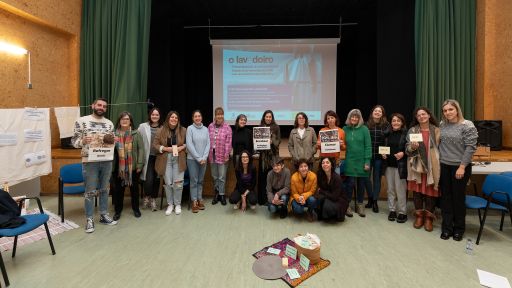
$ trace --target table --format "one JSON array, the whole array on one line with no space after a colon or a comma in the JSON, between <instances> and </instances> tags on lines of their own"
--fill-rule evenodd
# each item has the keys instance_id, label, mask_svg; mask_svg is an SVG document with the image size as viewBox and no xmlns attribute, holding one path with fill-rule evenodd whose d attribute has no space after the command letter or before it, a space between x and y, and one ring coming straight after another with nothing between
<instances>
[{"instance_id":1,"label":"table","mask_svg":"<svg viewBox=\"0 0 512 288\"><path fill-rule=\"evenodd\" d=\"M472 174L475 175L479 175L498 174L503 172L512 171L512 162L490 162L490 164L484 164L484 162L473 162L472 170Z\"/></svg>"}]
</instances>

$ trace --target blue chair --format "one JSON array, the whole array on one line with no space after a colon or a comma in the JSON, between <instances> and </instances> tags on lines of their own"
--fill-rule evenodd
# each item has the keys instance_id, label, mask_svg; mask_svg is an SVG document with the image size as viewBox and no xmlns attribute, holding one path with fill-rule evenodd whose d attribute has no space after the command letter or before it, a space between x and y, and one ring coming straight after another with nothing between
<instances>
[{"instance_id":1,"label":"blue chair","mask_svg":"<svg viewBox=\"0 0 512 288\"><path fill-rule=\"evenodd\" d=\"M511 208L512 190L512 177L496 174L491 174L486 177L482 189L483 194L485 195L487 199L477 196L467 195L465 200L466 208L473 209L477 209L480 223L479 231L476 243L478 245L479 243L487 215L489 209L497 210L501 212L501 217L500 230L502 232L505 214L509 213L512 222ZM484 214L482 219L481 213L481 209L484 209Z\"/></svg>"},{"instance_id":2,"label":"blue chair","mask_svg":"<svg viewBox=\"0 0 512 288\"><path fill-rule=\"evenodd\" d=\"M501 175L511 177L512 177L512 171L506 171L508 172L503 172L499 174Z\"/></svg>"},{"instance_id":3,"label":"blue chair","mask_svg":"<svg viewBox=\"0 0 512 288\"><path fill-rule=\"evenodd\" d=\"M59 179L58 209L58 214L61 215L61 222L64 222L64 203L63 198L64 194L73 195L79 194L83 194L85 190L84 181L82 171L82 163L75 163L61 166L60 170ZM97 207L97 197L95 197L95 204ZM74 185L68 185L72 183ZM81 185L75 185L79 183Z\"/></svg>"},{"instance_id":4,"label":"blue chair","mask_svg":"<svg viewBox=\"0 0 512 288\"><path fill-rule=\"evenodd\" d=\"M18 236L24 234L33 230L37 228L42 225L44 225L49 243L52 251L52 255L55 255L55 251L51 236L47 223L49 219L48 215L44 213L40 199L37 197L30 197L24 199L20 201L20 210L25 199L36 199L40 212L40 214L22 215L24 216L20 216L25 219L25 223L15 228L10 228L0 229L0 237L15 237L13 247L12 254L12 258L15 258ZM5 266L3 259L0 252L0 267L6 286L10 285Z\"/></svg>"}]
</instances>

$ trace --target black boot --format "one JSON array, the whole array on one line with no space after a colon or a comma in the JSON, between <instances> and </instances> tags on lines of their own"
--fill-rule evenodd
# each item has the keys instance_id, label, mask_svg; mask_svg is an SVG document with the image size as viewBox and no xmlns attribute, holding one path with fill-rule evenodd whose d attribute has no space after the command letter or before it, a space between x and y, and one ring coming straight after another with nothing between
<instances>
[{"instance_id":1,"label":"black boot","mask_svg":"<svg viewBox=\"0 0 512 288\"><path fill-rule=\"evenodd\" d=\"M286 218L288 213L287 208L286 206L282 205L278 207L279 211L279 216L281 219Z\"/></svg>"},{"instance_id":2,"label":"black boot","mask_svg":"<svg viewBox=\"0 0 512 288\"><path fill-rule=\"evenodd\" d=\"M216 205L219 201L219 192L218 194L217 190L215 190L215 194L212 201L212 205Z\"/></svg>"},{"instance_id":3,"label":"black boot","mask_svg":"<svg viewBox=\"0 0 512 288\"><path fill-rule=\"evenodd\" d=\"M377 201L373 201L372 211L375 213L379 213L378 201L377 203Z\"/></svg>"},{"instance_id":4,"label":"black boot","mask_svg":"<svg viewBox=\"0 0 512 288\"><path fill-rule=\"evenodd\" d=\"M368 202L365 206L365 208L371 208L373 207L373 203L374 203L373 199L369 197L368 200Z\"/></svg>"},{"instance_id":5,"label":"black boot","mask_svg":"<svg viewBox=\"0 0 512 288\"><path fill-rule=\"evenodd\" d=\"M226 200L225 195L220 195L220 201L223 206L225 206L227 204Z\"/></svg>"}]
</instances>

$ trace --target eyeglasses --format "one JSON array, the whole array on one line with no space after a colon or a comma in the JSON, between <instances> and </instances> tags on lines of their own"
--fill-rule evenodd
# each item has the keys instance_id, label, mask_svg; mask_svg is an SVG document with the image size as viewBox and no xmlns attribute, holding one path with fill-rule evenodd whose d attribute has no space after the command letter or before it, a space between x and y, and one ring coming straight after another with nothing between
<instances>
[{"instance_id":1,"label":"eyeglasses","mask_svg":"<svg viewBox=\"0 0 512 288\"><path fill-rule=\"evenodd\" d=\"M130 118L122 118L121 121L130 121Z\"/></svg>"},{"instance_id":2,"label":"eyeglasses","mask_svg":"<svg viewBox=\"0 0 512 288\"><path fill-rule=\"evenodd\" d=\"M249 156L241 156L241 158L249 158Z\"/></svg>"}]
</instances>

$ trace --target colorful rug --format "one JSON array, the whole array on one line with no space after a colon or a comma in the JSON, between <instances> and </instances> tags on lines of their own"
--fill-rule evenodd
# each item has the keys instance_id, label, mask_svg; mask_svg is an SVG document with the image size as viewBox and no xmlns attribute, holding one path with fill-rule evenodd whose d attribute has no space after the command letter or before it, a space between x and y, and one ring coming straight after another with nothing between
<instances>
[{"instance_id":1,"label":"colorful rug","mask_svg":"<svg viewBox=\"0 0 512 288\"><path fill-rule=\"evenodd\" d=\"M289 278L288 274L280 278L291 287L296 287L307 279L323 269L330 265L330 261L322 258L320 262L316 264L310 264L308 271L305 271L300 265L298 257L294 260L288 257L288 269L295 268L300 273L300 278L294 279L293 280ZM269 247L275 248L281 250L280 257L284 257L287 244L293 246L293 241L288 238L286 238L276 243L266 247L265 247L252 255L258 259L261 257L268 255L275 255L267 252Z\"/></svg>"},{"instance_id":2,"label":"colorful rug","mask_svg":"<svg viewBox=\"0 0 512 288\"><path fill-rule=\"evenodd\" d=\"M72 221L66 220L61 224L61 217L49 211L45 210L43 211L49 216L48 225L51 234L52 236L80 227ZM22 235L18 236L18 242L17 247L18 247L41 240L42 239L46 239L47 237L44 225L41 226L29 232ZM4 237L0 239L0 251L4 251L11 250L13 246L14 237ZM27 211L27 214L33 214L40 213L38 209L34 209Z\"/></svg>"}]
</instances>

